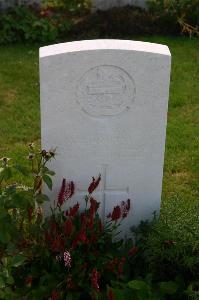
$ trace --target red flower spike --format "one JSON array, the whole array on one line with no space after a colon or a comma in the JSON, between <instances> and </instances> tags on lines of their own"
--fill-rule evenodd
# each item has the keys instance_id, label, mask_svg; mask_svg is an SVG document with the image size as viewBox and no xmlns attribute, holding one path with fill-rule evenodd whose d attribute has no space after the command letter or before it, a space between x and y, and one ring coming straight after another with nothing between
<instances>
[{"instance_id":1,"label":"red flower spike","mask_svg":"<svg viewBox=\"0 0 199 300\"><path fill-rule=\"evenodd\" d=\"M50 299L53 300L59 300L59 297L56 289L54 289L51 294L51 295Z\"/></svg>"},{"instance_id":2,"label":"red flower spike","mask_svg":"<svg viewBox=\"0 0 199 300\"><path fill-rule=\"evenodd\" d=\"M64 233L66 236L70 236L72 234L73 228L73 224L71 220L69 218L68 221L67 219L63 225L63 229Z\"/></svg>"},{"instance_id":3,"label":"red flower spike","mask_svg":"<svg viewBox=\"0 0 199 300\"><path fill-rule=\"evenodd\" d=\"M121 261L118 266L118 276L121 276L123 273L123 269L124 263Z\"/></svg>"},{"instance_id":4,"label":"red flower spike","mask_svg":"<svg viewBox=\"0 0 199 300\"><path fill-rule=\"evenodd\" d=\"M66 182L66 179L63 179L61 188L59 193L58 198L57 206L61 206L60 207L64 204L64 202L67 200L72 197L74 193L74 189L75 189L73 181L69 182Z\"/></svg>"},{"instance_id":5,"label":"red flower spike","mask_svg":"<svg viewBox=\"0 0 199 300\"><path fill-rule=\"evenodd\" d=\"M57 236L51 243L51 251L54 252L63 252L64 248L64 240L59 236Z\"/></svg>"},{"instance_id":6,"label":"red flower spike","mask_svg":"<svg viewBox=\"0 0 199 300\"><path fill-rule=\"evenodd\" d=\"M126 258L124 257L122 257L121 260L124 264L126 260Z\"/></svg>"},{"instance_id":7,"label":"red flower spike","mask_svg":"<svg viewBox=\"0 0 199 300\"><path fill-rule=\"evenodd\" d=\"M55 221L52 221L50 225L50 228L51 232L55 234L57 231L57 225Z\"/></svg>"},{"instance_id":8,"label":"red flower spike","mask_svg":"<svg viewBox=\"0 0 199 300\"><path fill-rule=\"evenodd\" d=\"M67 214L71 217L74 217L77 213L79 209L80 206L78 202L76 205L75 205L71 208L70 209L69 214Z\"/></svg>"},{"instance_id":9,"label":"red flower spike","mask_svg":"<svg viewBox=\"0 0 199 300\"><path fill-rule=\"evenodd\" d=\"M72 244L72 248L75 249L79 243L86 244L90 243L89 242L88 237L87 239L86 233L84 229L81 229L81 230L77 237L73 240Z\"/></svg>"},{"instance_id":10,"label":"red flower spike","mask_svg":"<svg viewBox=\"0 0 199 300\"><path fill-rule=\"evenodd\" d=\"M73 240L72 245L72 249L75 249L77 246L79 241L77 237L76 239Z\"/></svg>"},{"instance_id":11,"label":"red flower spike","mask_svg":"<svg viewBox=\"0 0 199 300\"><path fill-rule=\"evenodd\" d=\"M91 231L93 228L94 224L94 220L93 216L91 216L88 223L88 227Z\"/></svg>"},{"instance_id":12,"label":"red flower spike","mask_svg":"<svg viewBox=\"0 0 199 300\"><path fill-rule=\"evenodd\" d=\"M138 251L139 250L138 247L135 246L130 249L128 254L130 255L128 256L134 256Z\"/></svg>"},{"instance_id":13,"label":"red flower spike","mask_svg":"<svg viewBox=\"0 0 199 300\"><path fill-rule=\"evenodd\" d=\"M99 176L96 181L94 177L93 176L92 181L88 189L88 193L90 194L94 193L93 192L98 186L101 180L101 175L99 175Z\"/></svg>"},{"instance_id":14,"label":"red flower spike","mask_svg":"<svg viewBox=\"0 0 199 300\"><path fill-rule=\"evenodd\" d=\"M121 212L122 214L120 206L116 206L116 208L115 206L111 215L111 217L112 221L116 221L121 218Z\"/></svg>"},{"instance_id":15,"label":"red flower spike","mask_svg":"<svg viewBox=\"0 0 199 300\"><path fill-rule=\"evenodd\" d=\"M63 179L62 184L58 197L58 201L57 205L60 206L62 206L65 200L65 193L66 183L66 179Z\"/></svg>"},{"instance_id":16,"label":"red flower spike","mask_svg":"<svg viewBox=\"0 0 199 300\"><path fill-rule=\"evenodd\" d=\"M95 267L92 271L91 278L91 283L93 288L99 290L99 284L100 274Z\"/></svg>"},{"instance_id":17,"label":"red flower spike","mask_svg":"<svg viewBox=\"0 0 199 300\"><path fill-rule=\"evenodd\" d=\"M79 242L80 241L85 244L86 244L88 240L86 234L87 233L83 230L84 231L81 231L78 238L79 238Z\"/></svg>"},{"instance_id":18,"label":"red flower spike","mask_svg":"<svg viewBox=\"0 0 199 300\"><path fill-rule=\"evenodd\" d=\"M73 196L75 188L74 185L73 181L70 181L72 182L68 182L66 185L65 194L65 200L67 200Z\"/></svg>"},{"instance_id":19,"label":"red flower spike","mask_svg":"<svg viewBox=\"0 0 199 300\"><path fill-rule=\"evenodd\" d=\"M72 275L69 275L67 279L67 288L69 289L73 289L75 287L73 282Z\"/></svg>"},{"instance_id":20,"label":"red flower spike","mask_svg":"<svg viewBox=\"0 0 199 300\"><path fill-rule=\"evenodd\" d=\"M33 280L32 276L27 276L25 280L25 283L27 287L31 287L32 285L32 280Z\"/></svg>"},{"instance_id":21,"label":"red flower spike","mask_svg":"<svg viewBox=\"0 0 199 300\"><path fill-rule=\"evenodd\" d=\"M86 214L85 213L81 213L80 219L81 217L81 222L82 228L84 228L86 224Z\"/></svg>"},{"instance_id":22,"label":"red flower spike","mask_svg":"<svg viewBox=\"0 0 199 300\"><path fill-rule=\"evenodd\" d=\"M108 300L114 300L115 298L113 292L112 288L111 290L110 288L108 291Z\"/></svg>"},{"instance_id":23,"label":"red flower spike","mask_svg":"<svg viewBox=\"0 0 199 300\"><path fill-rule=\"evenodd\" d=\"M96 201L92 196L90 199L90 210L89 208L90 214L95 214L97 211L99 207L100 203Z\"/></svg>"},{"instance_id":24,"label":"red flower spike","mask_svg":"<svg viewBox=\"0 0 199 300\"><path fill-rule=\"evenodd\" d=\"M128 199L126 204L123 200L121 206L122 214L122 218L126 218L129 212L130 208L130 199Z\"/></svg>"}]
</instances>

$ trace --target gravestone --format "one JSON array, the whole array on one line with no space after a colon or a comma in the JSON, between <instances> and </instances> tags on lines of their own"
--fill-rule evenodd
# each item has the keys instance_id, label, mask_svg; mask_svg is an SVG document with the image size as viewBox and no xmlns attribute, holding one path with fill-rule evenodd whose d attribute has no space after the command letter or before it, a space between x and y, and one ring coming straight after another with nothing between
<instances>
[{"instance_id":1,"label":"gravestone","mask_svg":"<svg viewBox=\"0 0 199 300\"><path fill-rule=\"evenodd\" d=\"M101 173L102 179L95 195L96 199L101 202L101 214L103 218L119 203L124 200L131 199L131 208L129 217L124 221L124 228L137 224L142 220L151 219L154 211L158 212L160 207L165 143L170 71L170 53L168 47L163 45L142 42L119 40L92 40L58 44L40 48L40 73L42 148L57 148L57 155L51 166L56 172L53 191L50 195L52 201L56 198L63 178L74 181L76 186L76 194L71 203L78 201L82 203L83 195L85 195L92 176L96 177ZM49 209L49 203L45 210Z\"/></svg>"}]
</instances>

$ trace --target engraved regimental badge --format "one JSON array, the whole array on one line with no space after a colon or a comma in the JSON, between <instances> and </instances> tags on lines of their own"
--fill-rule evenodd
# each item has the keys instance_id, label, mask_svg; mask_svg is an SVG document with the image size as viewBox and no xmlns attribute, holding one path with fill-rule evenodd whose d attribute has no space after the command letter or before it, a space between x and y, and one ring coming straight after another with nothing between
<instances>
[{"instance_id":1,"label":"engraved regimental badge","mask_svg":"<svg viewBox=\"0 0 199 300\"><path fill-rule=\"evenodd\" d=\"M103 116L109 116L116 115L130 108L135 98L135 92L136 92L134 80L126 71L119 67L111 65L102 65L90 69L82 76L78 82L77 87L77 102L80 106L83 111L88 114L94 116L98 117Z\"/></svg>"}]
</instances>

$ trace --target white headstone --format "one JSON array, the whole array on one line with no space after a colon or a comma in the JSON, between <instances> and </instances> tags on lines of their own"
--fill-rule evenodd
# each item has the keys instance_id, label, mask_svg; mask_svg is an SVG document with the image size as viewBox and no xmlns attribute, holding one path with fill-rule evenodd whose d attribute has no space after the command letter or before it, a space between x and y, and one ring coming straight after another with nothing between
<instances>
[{"instance_id":1,"label":"white headstone","mask_svg":"<svg viewBox=\"0 0 199 300\"><path fill-rule=\"evenodd\" d=\"M54 181L54 189L51 195L52 201L56 198L63 177L76 183L76 195L73 201L81 201L93 176L102 175L102 181L95 195L98 201L101 201L101 215L105 216L119 203L130 198L132 206L129 217L124 221L124 226L138 224L141 220L152 219L154 211L158 212L160 207L165 143L170 71L170 53L168 47L163 45L142 42L119 40L93 40L59 44L40 48L41 112L42 144L43 148L57 147L58 155L51 165L57 174Z\"/></svg>"}]
</instances>

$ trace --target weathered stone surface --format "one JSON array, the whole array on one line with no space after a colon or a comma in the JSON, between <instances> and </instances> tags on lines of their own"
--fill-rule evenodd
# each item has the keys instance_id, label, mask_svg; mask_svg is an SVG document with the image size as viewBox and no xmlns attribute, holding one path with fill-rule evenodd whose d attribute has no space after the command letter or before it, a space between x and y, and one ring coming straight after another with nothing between
<instances>
[{"instance_id":1,"label":"weathered stone surface","mask_svg":"<svg viewBox=\"0 0 199 300\"><path fill-rule=\"evenodd\" d=\"M74 181L76 185L76 196L73 201L81 201L92 176L102 175L102 180L95 197L102 202L102 215L105 216L116 205L121 201L130 198L132 202L132 207L129 218L124 223L125 228L151 217L154 211L159 211L161 198L162 180L166 127L170 70L170 53L167 46L155 44L131 41L111 40L92 40L59 44L41 48L40 53L41 110L42 144L44 148L57 147L57 156L51 165L57 174L55 178L54 187L51 197L53 201L57 194L63 177Z\"/></svg>"}]
</instances>

